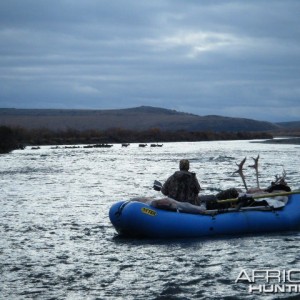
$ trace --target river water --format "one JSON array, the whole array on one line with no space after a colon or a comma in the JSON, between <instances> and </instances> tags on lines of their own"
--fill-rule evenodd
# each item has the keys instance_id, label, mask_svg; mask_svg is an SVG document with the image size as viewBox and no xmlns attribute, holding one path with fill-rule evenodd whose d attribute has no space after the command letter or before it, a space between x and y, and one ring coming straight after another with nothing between
<instances>
[{"instance_id":1,"label":"river water","mask_svg":"<svg viewBox=\"0 0 300 300\"><path fill-rule=\"evenodd\" d=\"M300 268L299 232L226 238L182 240L146 240L126 239L118 237L108 218L109 207L116 201L139 196L153 196L159 198L160 194L152 189L154 179L163 181L177 169L179 160L185 158L190 160L191 170L196 172L204 194L211 194L230 187L243 187L241 179L232 173L237 169L236 163L247 157L245 174L248 186L256 187L255 170L246 166L253 164L252 157L259 155L260 186L267 187L274 178L285 170L287 174L287 180L292 189L299 188L300 147L296 145L274 145L241 141L216 142L166 143L161 147L149 147L141 148L135 143L126 148L116 144L111 148L82 148L70 149L46 147L36 150L28 148L0 156L0 206L0 299L261 299L291 298L299 300L300 293L249 293L249 284L235 281L242 269L250 272L256 269L288 270Z\"/></svg>"}]
</instances>

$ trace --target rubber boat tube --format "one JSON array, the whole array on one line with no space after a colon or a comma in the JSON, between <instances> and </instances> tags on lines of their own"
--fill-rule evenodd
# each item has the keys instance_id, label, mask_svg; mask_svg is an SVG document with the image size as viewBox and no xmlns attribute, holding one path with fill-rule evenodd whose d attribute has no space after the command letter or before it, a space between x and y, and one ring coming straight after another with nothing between
<instances>
[{"instance_id":1,"label":"rubber boat tube","mask_svg":"<svg viewBox=\"0 0 300 300\"><path fill-rule=\"evenodd\" d=\"M218 213L214 215L196 214L169 211L153 207L151 205L135 201L120 201L112 205L109 212L110 221L120 235L135 237L162 238L195 238L225 235L240 235L252 233L274 232L295 230L300 229L300 194L288 195L288 202L282 209L258 210L243 210Z\"/></svg>"}]
</instances>

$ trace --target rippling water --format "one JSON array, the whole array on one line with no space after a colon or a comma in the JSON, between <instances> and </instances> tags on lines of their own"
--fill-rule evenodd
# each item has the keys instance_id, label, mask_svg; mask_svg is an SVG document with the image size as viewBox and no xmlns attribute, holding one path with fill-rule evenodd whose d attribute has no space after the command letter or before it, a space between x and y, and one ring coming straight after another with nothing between
<instances>
[{"instance_id":1,"label":"rippling water","mask_svg":"<svg viewBox=\"0 0 300 300\"><path fill-rule=\"evenodd\" d=\"M300 157L300 147L295 145L271 145L241 141L226 142L166 143L162 148L139 148L137 144L131 144L127 149L115 144L112 148L72 149L53 149L44 146L39 150L26 149L0 156L0 177L1 181L0 196L0 299L7 299L259 299L260 295L249 294L246 284L234 283L241 269L285 269L300 268L298 250L300 238L299 231L280 234L199 240L144 240L124 239L117 236L108 218L108 209L114 201L139 196L160 196L152 188L154 178L163 181L178 168L178 161L182 158L190 159L192 171L196 172L204 194L215 193L221 189L233 187L243 187L240 178L232 174L236 169L236 164L247 156L246 166L253 163L252 158L260 154L260 184L265 187L285 169L290 186L294 189L300 187L299 173ZM246 168L245 173L248 185L254 187L256 183L254 169ZM299 294L264 295L264 299L284 298Z\"/></svg>"}]
</instances>

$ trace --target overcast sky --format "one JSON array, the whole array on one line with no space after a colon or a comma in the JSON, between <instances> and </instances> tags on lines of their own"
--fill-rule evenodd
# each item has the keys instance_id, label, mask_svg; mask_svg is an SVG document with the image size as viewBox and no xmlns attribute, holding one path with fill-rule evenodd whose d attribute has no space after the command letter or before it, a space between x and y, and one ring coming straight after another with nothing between
<instances>
[{"instance_id":1,"label":"overcast sky","mask_svg":"<svg viewBox=\"0 0 300 300\"><path fill-rule=\"evenodd\" d=\"M200 115L218 115L249 118L274 122L300 120L300 0L253 0L249 1L185 0L1 0L0 8L0 107L35 108L109 109L134 107L143 105L168 108Z\"/></svg>"}]
</instances>

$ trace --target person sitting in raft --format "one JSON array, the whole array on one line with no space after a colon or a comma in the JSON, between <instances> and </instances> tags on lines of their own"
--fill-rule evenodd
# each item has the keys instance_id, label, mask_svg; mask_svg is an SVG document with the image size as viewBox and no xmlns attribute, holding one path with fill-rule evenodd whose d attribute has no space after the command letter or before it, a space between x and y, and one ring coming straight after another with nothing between
<instances>
[{"instance_id":1,"label":"person sitting in raft","mask_svg":"<svg viewBox=\"0 0 300 300\"><path fill-rule=\"evenodd\" d=\"M180 202L188 202L195 205L198 205L198 195L201 189L195 173L189 171L189 161L185 159L181 159L179 165L180 170L175 172L174 174L169 177L162 187L161 192L165 195Z\"/></svg>"}]
</instances>

